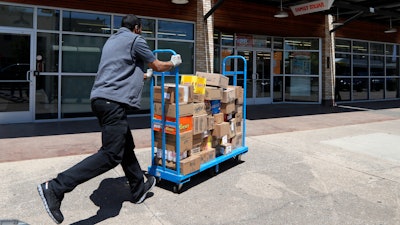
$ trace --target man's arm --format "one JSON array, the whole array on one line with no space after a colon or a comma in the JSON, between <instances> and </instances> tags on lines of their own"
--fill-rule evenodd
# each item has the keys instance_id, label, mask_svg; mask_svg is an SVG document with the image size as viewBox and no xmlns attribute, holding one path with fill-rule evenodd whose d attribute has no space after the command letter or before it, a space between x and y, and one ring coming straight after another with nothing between
<instances>
[{"instance_id":1,"label":"man's arm","mask_svg":"<svg viewBox=\"0 0 400 225\"><path fill-rule=\"evenodd\" d=\"M153 69L155 71L160 72L164 72L169 70L173 68L174 67L174 63L173 65L172 61L161 61L157 59L152 62L148 63L149 68Z\"/></svg>"}]
</instances>

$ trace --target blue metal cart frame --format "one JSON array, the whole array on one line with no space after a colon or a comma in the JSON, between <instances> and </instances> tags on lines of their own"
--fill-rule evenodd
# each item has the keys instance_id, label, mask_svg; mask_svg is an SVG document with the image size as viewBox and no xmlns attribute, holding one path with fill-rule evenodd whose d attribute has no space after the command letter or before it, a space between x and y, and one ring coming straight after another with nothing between
<instances>
[{"instance_id":1,"label":"blue metal cart frame","mask_svg":"<svg viewBox=\"0 0 400 225\"><path fill-rule=\"evenodd\" d=\"M242 146L235 148L228 154L219 156L210 161L200 165L200 169L189 174L184 175L180 173L180 136L176 134L176 170L172 169L166 167L166 160L165 149L166 143L165 130L165 126L174 126L176 131L179 132L179 104L176 104L176 122L166 121L165 110L165 101L163 97L161 99L162 112L161 119L155 119L154 116L154 82L154 76L151 80L150 93L151 127L152 128L151 137L152 142L151 149L151 155L152 159L151 164L148 168L148 173L154 176L159 180L164 179L169 181L175 183L174 192L179 193L183 184L189 181L191 177L201 172L214 167L216 174L219 170L219 164L231 158L241 159L241 155L248 152L248 148L245 144L246 130L246 98L247 62L245 58L241 56L229 56L223 59L223 70L222 74L226 76L233 76L233 85L237 86L237 75L243 75L244 79L243 90L244 88L243 117ZM164 88L165 76L175 76L176 99L179 99L179 69L175 67L175 70L171 72L154 72L155 76L161 76L161 96L164 96L165 92ZM155 161L155 156L157 149L155 145L155 138L153 130L155 124L161 126L162 144L162 165L158 165ZM242 59L244 62L244 71L226 71L226 61L232 59ZM175 51L168 49L160 50L153 50L153 54L162 53L168 53L173 55L177 55Z\"/></svg>"}]
</instances>

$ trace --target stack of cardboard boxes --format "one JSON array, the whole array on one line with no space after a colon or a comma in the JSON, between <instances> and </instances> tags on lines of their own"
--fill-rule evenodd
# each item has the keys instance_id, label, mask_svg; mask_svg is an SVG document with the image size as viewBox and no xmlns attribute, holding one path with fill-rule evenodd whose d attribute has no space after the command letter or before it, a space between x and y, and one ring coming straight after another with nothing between
<instances>
[{"instance_id":1,"label":"stack of cardboard boxes","mask_svg":"<svg viewBox=\"0 0 400 225\"><path fill-rule=\"evenodd\" d=\"M157 164L162 165L162 157L165 156L166 167L176 170L176 155L178 147L180 155L180 172L185 175L200 169L200 165L214 159L221 155L228 154L235 148L242 146L243 96L243 88L239 86L229 86L229 78L220 74L216 74L197 72L196 75L185 75L181 77L181 83L178 88L178 99L176 92L177 90L175 84L164 84L164 96L159 85L154 87L154 118L161 121L162 109L162 96L164 99L164 110L165 120L175 122L178 115L179 119L179 131L176 131L175 126L167 125L164 126L159 123L155 123L153 129L154 132L156 153L155 158ZM162 145L162 128L164 128L165 136L165 149L163 154ZM176 135L179 135L180 143L176 143ZM176 114L176 109L177 103L179 108L179 115Z\"/></svg>"}]
</instances>

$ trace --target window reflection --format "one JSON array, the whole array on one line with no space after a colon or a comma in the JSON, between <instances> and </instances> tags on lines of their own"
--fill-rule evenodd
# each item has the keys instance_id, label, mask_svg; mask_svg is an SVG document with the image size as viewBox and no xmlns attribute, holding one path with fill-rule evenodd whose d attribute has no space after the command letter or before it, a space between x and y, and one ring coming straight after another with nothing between
<instances>
[{"instance_id":1,"label":"window reflection","mask_svg":"<svg viewBox=\"0 0 400 225\"><path fill-rule=\"evenodd\" d=\"M94 116L91 112L90 101L90 93L94 80L94 76L63 76L61 83L62 84L61 91L61 110L62 118L70 118L86 116Z\"/></svg>"},{"instance_id":2,"label":"window reflection","mask_svg":"<svg viewBox=\"0 0 400 225\"><path fill-rule=\"evenodd\" d=\"M40 72L57 72L58 70L58 64L59 56L58 52L59 52L58 48L59 44L59 36L58 34L46 33L38 33L37 36L37 56L41 56L41 60L37 60L37 66L36 70Z\"/></svg>"},{"instance_id":3,"label":"window reflection","mask_svg":"<svg viewBox=\"0 0 400 225\"><path fill-rule=\"evenodd\" d=\"M16 6L12 6L4 5L0 4L0 26L8 26L26 28L32 28L33 26L33 8L29 7Z\"/></svg>"},{"instance_id":4,"label":"window reflection","mask_svg":"<svg viewBox=\"0 0 400 225\"><path fill-rule=\"evenodd\" d=\"M51 9L46 9L42 8L44 9L38 9L37 12L37 25L38 29L49 30L59 30L60 15L60 11L59 10Z\"/></svg>"},{"instance_id":5,"label":"window reflection","mask_svg":"<svg viewBox=\"0 0 400 225\"><path fill-rule=\"evenodd\" d=\"M319 50L319 40L317 39L285 39L285 49L288 50Z\"/></svg>"},{"instance_id":6,"label":"window reflection","mask_svg":"<svg viewBox=\"0 0 400 225\"><path fill-rule=\"evenodd\" d=\"M338 101L350 101L351 99L351 79L349 78L337 78L335 82L335 100Z\"/></svg>"},{"instance_id":7,"label":"window reflection","mask_svg":"<svg viewBox=\"0 0 400 225\"><path fill-rule=\"evenodd\" d=\"M68 11L63 11L63 31L83 32L94 33L99 33L110 34L111 24L111 16L109 15L98 14L78 12Z\"/></svg>"},{"instance_id":8,"label":"window reflection","mask_svg":"<svg viewBox=\"0 0 400 225\"><path fill-rule=\"evenodd\" d=\"M158 37L161 38L177 39L186 40L194 40L194 26L193 24L178 22L167 21L159 20L158 23Z\"/></svg>"},{"instance_id":9,"label":"window reflection","mask_svg":"<svg viewBox=\"0 0 400 225\"><path fill-rule=\"evenodd\" d=\"M98 65L100 61L101 54L101 50L103 46L107 39L106 37L81 36L77 35L63 35L62 58L62 72L76 72L93 73L97 72Z\"/></svg>"},{"instance_id":10,"label":"window reflection","mask_svg":"<svg viewBox=\"0 0 400 225\"><path fill-rule=\"evenodd\" d=\"M288 74L294 74L309 75L313 74L314 75L318 75L319 73L319 53L317 52L313 52L297 51L295 52L285 52L285 73Z\"/></svg>"},{"instance_id":11,"label":"window reflection","mask_svg":"<svg viewBox=\"0 0 400 225\"><path fill-rule=\"evenodd\" d=\"M356 78L354 79L353 80L353 100L367 100L368 98L368 79L360 78Z\"/></svg>"}]
</instances>

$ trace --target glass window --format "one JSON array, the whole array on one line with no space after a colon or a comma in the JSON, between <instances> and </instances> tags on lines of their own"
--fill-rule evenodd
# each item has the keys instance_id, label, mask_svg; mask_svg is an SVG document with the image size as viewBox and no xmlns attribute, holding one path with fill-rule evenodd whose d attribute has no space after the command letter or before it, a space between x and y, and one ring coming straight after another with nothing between
<instances>
[{"instance_id":1,"label":"glass window","mask_svg":"<svg viewBox=\"0 0 400 225\"><path fill-rule=\"evenodd\" d=\"M304 102L317 102L319 97L319 83L319 79L314 77L294 76L286 76L285 79L285 101Z\"/></svg>"},{"instance_id":2,"label":"glass window","mask_svg":"<svg viewBox=\"0 0 400 225\"><path fill-rule=\"evenodd\" d=\"M225 46L234 46L234 35L229 33L221 33L221 44Z\"/></svg>"},{"instance_id":3,"label":"glass window","mask_svg":"<svg viewBox=\"0 0 400 225\"><path fill-rule=\"evenodd\" d=\"M10 26L14 27L31 28L33 27L33 8L29 7L15 6L4 5L0 4L0 26Z\"/></svg>"},{"instance_id":4,"label":"glass window","mask_svg":"<svg viewBox=\"0 0 400 225\"><path fill-rule=\"evenodd\" d=\"M368 56L366 55L353 55L353 75L356 76L368 76Z\"/></svg>"},{"instance_id":5,"label":"glass window","mask_svg":"<svg viewBox=\"0 0 400 225\"><path fill-rule=\"evenodd\" d=\"M386 97L387 99L394 98L399 98L400 96L399 83L399 79L397 78L387 78L386 81Z\"/></svg>"},{"instance_id":6,"label":"glass window","mask_svg":"<svg viewBox=\"0 0 400 225\"><path fill-rule=\"evenodd\" d=\"M353 53L364 53L364 54L368 53L368 42L353 41Z\"/></svg>"},{"instance_id":7,"label":"glass window","mask_svg":"<svg viewBox=\"0 0 400 225\"><path fill-rule=\"evenodd\" d=\"M309 75L313 74L314 75L318 75L319 73L319 53L315 52L295 51L297 52L285 52L285 73L288 74L294 74Z\"/></svg>"},{"instance_id":8,"label":"glass window","mask_svg":"<svg viewBox=\"0 0 400 225\"><path fill-rule=\"evenodd\" d=\"M386 44L386 55L395 56L399 55L399 47L398 45L390 44Z\"/></svg>"},{"instance_id":9,"label":"glass window","mask_svg":"<svg viewBox=\"0 0 400 225\"><path fill-rule=\"evenodd\" d=\"M398 76L400 75L399 70L399 58L397 57L386 57L386 76Z\"/></svg>"},{"instance_id":10,"label":"glass window","mask_svg":"<svg viewBox=\"0 0 400 225\"><path fill-rule=\"evenodd\" d=\"M194 58L193 60L194 50L194 43L183 42L163 41L159 41L158 46L159 49L172 49L176 52L180 54L182 58L182 63L179 67L179 72L183 74L193 74L194 72L193 64ZM171 56L166 54L161 54L163 55L158 56L160 60L165 61L169 61Z\"/></svg>"},{"instance_id":11,"label":"glass window","mask_svg":"<svg viewBox=\"0 0 400 225\"><path fill-rule=\"evenodd\" d=\"M36 84L35 107L35 119L56 119L58 116L58 76L53 76L41 75L36 77Z\"/></svg>"},{"instance_id":12,"label":"glass window","mask_svg":"<svg viewBox=\"0 0 400 225\"><path fill-rule=\"evenodd\" d=\"M356 78L354 79L353 80L353 100L367 100L368 98L368 79L362 78Z\"/></svg>"},{"instance_id":13,"label":"glass window","mask_svg":"<svg viewBox=\"0 0 400 225\"><path fill-rule=\"evenodd\" d=\"M221 67L221 73L222 71L222 67L223 59L224 59L229 56L234 55L234 51L233 48L225 47L224 46L221 50L221 60L215 66L219 68L220 69ZM228 71L233 71L234 62L232 60L228 60L226 61L225 70Z\"/></svg>"},{"instance_id":14,"label":"glass window","mask_svg":"<svg viewBox=\"0 0 400 225\"><path fill-rule=\"evenodd\" d=\"M283 76L274 76L273 79L273 101L276 102L282 102L283 100Z\"/></svg>"},{"instance_id":15,"label":"glass window","mask_svg":"<svg viewBox=\"0 0 400 225\"><path fill-rule=\"evenodd\" d=\"M373 78L371 79L370 80L370 99L383 99L384 97L384 79L382 78Z\"/></svg>"},{"instance_id":16,"label":"glass window","mask_svg":"<svg viewBox=\"0 0 400 225\"><path fill-rule=\"evenodd\" d=\"M345 54L337 53L335 56L335 65L336 75L339 76L351 76L351 68L350 64L351 60L351 55L349 54Z\"/></svg>"},{"instance_id":17,"label":"glass window","mask_svg":"<svg viewBox=\"0 0 400 225\"><path fill-rule=\"evenodd\" d=\"M351 79L349 78L337 78L335 82L335 100L338 101L350 101L351 99Z\"/></svg>"},{"instance_id":18,"label":"glass window","mask_svg":"<svg viewBox=\"0 0 400 225\"><path fill-rule=\"evenodd\" d=\"M335 51L340 52L350 52L351 41L349 40L335 39Z\"/></svg>"},{"instance_id":19,"label":"glass window","mask_svg":"<svg viewBox=\"0 0 400 225\"><path fill-rule=\"evenodd\" d=\"M37 12L37 27L38 29L47 30L59 30L60 14L60 10L50 9L39 8Z\"/></svg>"},{"instance_id":20,"label":"glass window","mask_svg":"<svg viewBox=\"0 0 400 225\"><path fill-rule=\"evenodd\" d=\"M158 22L158 37L161 38L175 39L188 40L194 40L194 24L189 23L177 22L160 20Z\"/></svg>"},{"instance_id":21,"label":"glass window","mask_svg":"<svg viewBox=\"0 0 400 225\"><path fill-rule=\"evenodd\" d=\"M103 46L107 39L106 37L93 37L89 36L69 35L63 35L62 58L62 72L72 72L89 73L93 73L97 72L99 61L100 63L101 51Z\"/></svg>"},{"instance_id":22,"label":"glass window","mask_svg":"<svg viewBox=\"0 0 400 225\"><path fill-rule=\"evenodd\" d=\"M371 43L370 46L370 54L376 54L383 55L384 53L384 44L375 43Z\"/></svg>"},{"instance_id":23,"label":"glass window","mask_svg":"<svg viewBox=\"0 0 400 225\"><path fill-rule=\"evenodd\" d=\"M283 38L274 38L273 41L273 48L276 49L281 49L282 51L283 47Z\"/></svg>"},{"instance_id":24,"label":"glass window","mask_svg":"<svg viewBox=\"0 0 400 225\"><path fill-rule=\"evenodd\" d=\"M370 56L370 75L373 76L384 76L384 63L385 57L383 56Z\"/></svg>"},{"instance_id":25,"label":"glass window","mask_svg":"<svg viewBox=\"0 0 400 225\"><path fill-rule=\"evenodd\" d=\"M145 37L149 37L154 38L155 36L155 20L153 19L140 18L142 23L142 36ZM121 26L123 16L114 16L114 23L113 21L114 28L114 32L116 32Z\"/></svg>"},{"instance_id":26,"label":"glass window","mask_svg":"<svg viewBox=\"0 0 400 225\"><path fill-rule=\"evenodd\" d=\"M87 116L94 116L91 112L90 95L95 76L62 76L61 99L61 112L62 118L71 118Z\"/></svg>"},{"instance_id":27,"label":"glass window","mask_svg":"<svg viewBox=\"0 0 400 225\"><path fill-rule=\"evenodd\" d=\"M253 36L254 40L254 46L252 47L261 48L271 48L271 38L266 36L256 35Z\"/></svg>"},{"instance_id":28,"label":"glass window","mask_svg":"<svg viewBox=\"0 0 400 225\"><path fill-rule=\"evenodd\" d=\"M319 50L319 40L317 39L285 39L285 50Z\"/></svg>"},{"instance_id":29,"label":"glass window","mask_svg":"<svg viewBox=\"0 0 400 225\"><path fill-rule=\"evenodd\" d=\"M59 35L57 34L45 33L37 33L37 66L36 70L40 72L57 72L59 63L58 64L59 58Z\"/></svg>"},{"instance_id":30,"label":"glass window","mask_svg":"<svg viewBox=\"0 0 400 225\"><path fill-rule=\"evenodd\" d=\"M111 16L109 15L89 13L79 12L67 11L63 11L63 30L66 31L80 32L97 33L101 33L108 34L112 32L110 32L111 26Z\"/></svg>"},{"instance_id":31,"label":"glass window","mask_svg":"<svg viewBox=\"0 0 400 225\"><path fill-rule=\"evenodd\" d=\"M284 74L283 67L284 69L283 52L281 51L275 51L273 57L273 74Z\"/></svg>"}]
</instances>

